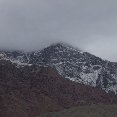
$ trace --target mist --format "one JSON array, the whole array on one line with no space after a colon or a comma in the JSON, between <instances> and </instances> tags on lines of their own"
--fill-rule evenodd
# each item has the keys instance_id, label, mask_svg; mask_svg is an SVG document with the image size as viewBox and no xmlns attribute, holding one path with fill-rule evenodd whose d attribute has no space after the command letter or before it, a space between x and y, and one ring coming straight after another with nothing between
<instances>
[{"instance_id":1,"label":"mist","mask_svg":"<svg viewBox=\"0 0 117 117\"><path fill-rule=\"evenodd\" d=\"M117 56L116 52L117 48L116 44L117 42L117 1L115 0L58 0L22 0L18 1L14 0L0 0L0 49L15 49L20 50L31 51L44 48L48 46L53 43L61 42L61 41L82 49L82 50L87 51L100 57L104 59L107 59L111 61L117 61Z\"/></svg>"}]
</instances>

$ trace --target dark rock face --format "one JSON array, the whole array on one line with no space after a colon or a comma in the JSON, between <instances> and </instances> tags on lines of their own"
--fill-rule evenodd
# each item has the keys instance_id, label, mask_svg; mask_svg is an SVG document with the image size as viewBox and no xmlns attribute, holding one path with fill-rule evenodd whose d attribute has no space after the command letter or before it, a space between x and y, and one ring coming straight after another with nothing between
<instances>
[{"instance_id":1,"label":"dark rock face","mask_svg":"<svg viewBox=\"0 0 117 117\"><path fill-rule=\"evenodd\" d=\"M64 77L76 82L78 82L82 84L91 85L89 86L97 87L106 91L107 92L112 92L117 93L117 63L107 61L93 55L87 52L82 52L81 50L77 49L65 44L59 43L58 44L54 44L42 50L28 53L17 51L8 52L4 51L0 52L7 58L13 61L19 61L22 63L32 64L41 65L48 65L52 67L57 69L58 73Z\"/></svg>"},{"instance_id":2,"label":"dark rock face","mask_svg":"<svg viewBox=\"0 0 117 117\"><path fill-rule=\"evenodd\" d=\"M112 96L111 96L103 91L92 87L77 83L61 77L56 70L48 66L41 66L33 65L31 66L17 67L17 65L7 60L0 60L0 117L35 117L45 112L56 111L80 105L91 104L95 104L99 103L108 104L117 103L117 101L116 97Z\"/></svg>"}]
</instances>

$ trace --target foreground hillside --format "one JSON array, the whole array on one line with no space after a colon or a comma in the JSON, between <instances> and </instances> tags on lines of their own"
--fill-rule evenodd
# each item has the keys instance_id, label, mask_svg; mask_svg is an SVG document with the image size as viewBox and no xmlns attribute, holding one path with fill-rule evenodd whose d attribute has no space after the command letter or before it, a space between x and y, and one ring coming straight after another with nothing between
<instances>
[{"instance_id":1,"label":"foreground hillside","mask_svg":"<svg viewBox=\"0 0 117 117\"><path fill-rule=\"evenodd\" d=\"M13 63L8 60L2 60L4 59L0 60L0 117L36 117L40 115L41 114L49 112L62 111L62 110L82 105L100 104L98 103L105 104L113 104L117 103L117 99L116 96L111 96L103 91L92 87L77 83L61 77L56 70L48 66L39 66L35 65L25 66L18 66L14 63Z\"/></svg>"},{"instance_id":2,"label":"foreground hillside","mask_svg":"<svg viewBox=\"0 0 117 117\"><path fill-rule=\"evenodd\" d=\"M47 113L43 115L39 116L42 117L117 117L117 105L92 105L90 106L83 106L70 109L62 111L63 112L52 112L47 114Z\"/></svg>"}]
</instances>

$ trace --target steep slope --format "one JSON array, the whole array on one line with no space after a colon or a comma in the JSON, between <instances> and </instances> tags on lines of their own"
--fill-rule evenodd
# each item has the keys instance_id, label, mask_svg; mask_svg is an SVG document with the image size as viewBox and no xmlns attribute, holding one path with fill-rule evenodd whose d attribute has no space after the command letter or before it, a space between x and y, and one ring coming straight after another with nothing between
<instances>
[{"instance_id":1,"label":"steep slope","mask_svg":"<svg viewBox=\"0 0 117 117\"><path fill-rule=\"evenodd\" d=\"M43 93L40 89L36 88L36 86L32 87L33 83L33 79L35 82L36 78L35 74L39 72L42 68L45 69L47 69L43 67L41 68L34 66L17 67L17 65L7 60L0 60L0 117L36 117L36 115L40 115L42 113L50 111L54 111L63 109L64 108L58 105L60 104L58 104L48 96ZM40 82L41 84L41 81Z\"/></svg>"},{"instance_id":2,"label":"steep slope","mask_svg":"<svg viewBox=\"0 0 117 117\"><path fill-rule=\"evenodd\" d=\"M94 88L70 81L69 79L62 78L57 72L56 70L48 66L40 66L40 67L35 65L29 66L20 67L20 68L15 65L17 64L12 63L9 61L4 60L0 60L0 117L36 117L45 112L58 111L68 108L80 105L99 104L97 103L108 104L113 104L117 103L117 98L113 96L110 96L103 91L96 88Z\"/></svg>"},{"instance_id":3,"label":"steep slope","mask_svg":"<svg viewBox=\"0 0 117 117\"><path fill-rule=\"evenodd\" d=\"M56 68L60 75L73 81L78 82L82 84L90 85L91 86L100 88L106 91L106 92L113 93L111 92L117 93L117 63L107 61L93 55L87 52L84 52L78 49L73 47L66 44L60 43L56 43L58 44L54 44L42 50L28 53L17 51L7 52L9 51L2 51L1 53L9 59L16 62L18 61L21 63L29 64L44 65L48 65L54 68Z\"/></svg>"},{"instance_id":4,"label":"steep slope","mask_svg":"<svg viewBox=\"0 0 117 117\"><path fill-rule=\"evenodd\" d=\"M51 46L46 48L41 51L32 53L31 56L30 63L37 64L46 64L56 68L58 70L59 74L66 78L68 78L73 81L96 87L100 88L108 92L112 92L116 93L117 91L117 63L107 61L103 60L100 58L90 54L86 52L83 52L79 50L76 48L71 47L71 46L59 43L58 44L52 45Z\"/></svg>"}]
</instances>

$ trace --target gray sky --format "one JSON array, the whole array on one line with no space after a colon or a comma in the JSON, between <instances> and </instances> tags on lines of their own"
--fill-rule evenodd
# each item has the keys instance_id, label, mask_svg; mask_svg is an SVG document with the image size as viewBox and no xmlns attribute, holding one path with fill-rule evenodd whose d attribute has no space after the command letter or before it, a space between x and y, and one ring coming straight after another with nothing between
<instances>
[{"instance_id":1,"label":"gray sky","mask_svg":"<svg viewBox=\"0 0 117 117\"><path fill-rule=\"evenodd\" d=\"M117 45L116 47L117 41L117 0L0 0L0 48L15 49L19 49L30 50L39 49L47 46L52 43L63 41L71 44L105 59L113 61L117 61Z\"/></svg>"}]
</instances>

